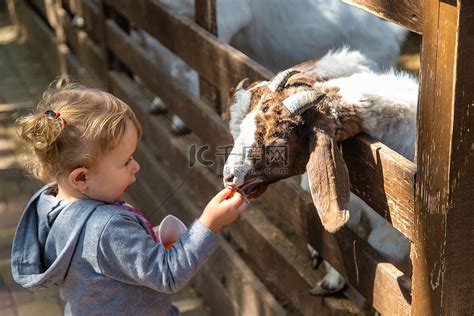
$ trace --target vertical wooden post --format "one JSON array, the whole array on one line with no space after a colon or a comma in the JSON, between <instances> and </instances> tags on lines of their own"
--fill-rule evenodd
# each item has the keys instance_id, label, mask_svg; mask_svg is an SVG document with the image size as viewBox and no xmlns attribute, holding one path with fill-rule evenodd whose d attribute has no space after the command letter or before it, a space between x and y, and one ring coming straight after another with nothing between
<instances>
[{"instance_id":1,"label":"vertical wooden post","mask_svg":"<svg viewBox=\"0 0 474 316\"><path fill-rule=\"evenodd\" d=\"M216 4L215 0L195 0L195 20L197 24L204 28L208 31L216 36L218 31L216 17ZM212 106L213 106L217 113L221 114L222 110L221 108L219 90L215 88L212 84L203 77L199 77L200 94L201 98Z\"/></svg>"},{"instance_id":2,"label":"vertical wooden post","mask_svg":"<svg viewBox=\"0 0 474 316\"><path fill-rule=\"evenodd\" d=\"M217 13L216 2L215 0L195 0L195 22L202 27L217 37L218 33L218 29L216 17ZM221 98L219 90L215 87L206 79L200 76L199 81L200 97L216 111L220 116L222 113ZM205 158L214 161L216 164L214 171L219 175L223 174L220 168L224 165L225 158L218 148L212 148L205 154ZM229 144L221 144L225 146Z\"/></svg>"},{"instance_id":3,"label":"vertical wooden post","mask_svg":"<svg viewBox=\"0 0 474 316\"><path fill-rule=\"evenodd\" d=\"M105 62L100 72L104 76L103 81L106 89L111 91L111 86L108 74L109 70L125 70L123 65L112 53L108 48L107 43L106 22L109 18L113 20L124 30L128 33L130 30L130 25L129 21L122 16L115 12L109 7L106 4L104 0L98 0L100 11L100 30L99 39Z\"/></svg>"},{"instance_id":4,"label":"vertical wooden post","mask_svg":"<svg viewBox=\"0 0 474 316\"><path fill-rule=\"evenodd\" d=\"M95 31L99 33L97 36L101 51L105 61L101 68L99 72L103 77L102 79L105 89L110 91L111 87L110 80L108 74L111 62L109 57L109 52L107 48L106 29L105 25L107 16L107 9L105 4L103 0L98 0L97 3L99 10L99 17L100 21L98 23L99 29Z\"/></svg>"},{"instance_id":5,"label":"vertical wooden post","mask_svg":"<svg viewBox=\"0 0 474 316\"><path fill-rule=\"evenodd\" d=\"M423 30L421 88L418 122L418 165L415 210L415 231L413 259L413 290L412 315L466 315L474 313L474 245L474 57L474 2L466 0L426 0L424 10L425 16Z\"/></svg>"}]
</instances>

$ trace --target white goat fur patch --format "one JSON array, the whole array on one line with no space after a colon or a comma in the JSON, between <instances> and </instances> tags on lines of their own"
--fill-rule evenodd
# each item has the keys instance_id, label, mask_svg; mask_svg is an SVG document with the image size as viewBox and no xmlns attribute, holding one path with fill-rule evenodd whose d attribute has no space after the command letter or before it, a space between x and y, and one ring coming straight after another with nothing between
<instances>
[{"instance_id":1,"label":"white goat fur patch","mask_svg":"<svg viewBox=\"0 0 474 316\"><path fill-rule=\"evenodd\" d=\"M317 62L314 69L317 74L324 77L333 78L346 77L355 73L370 72L374 70L378 70L378 66L372 61L358 51L351 50L347 47L344 47L336 51L330 51Z\"/></svg>"},{"instance_id":2,"label":"white goat fur patch","mask_svg":"<svg viewBox=\"0 0 474 316\"><path fill-rule=\"evenodd\" d=\"M370 135L379 139L385 144L404 156L408 159L413 160L415 143L417 102L418 96L418 84L414 78L404 73L396 74L392 72L383 74L378 74L371 72L355 74L349 77L330 80L322 84L318 84L319 88L330 87L339 87L339 94L342 98L338 104L332 104L335 110L348 104L353 105L355 110L360 114L365 125L364 128Z\"/></svg>"},{"instance_id":3,"label":"white goat fur patch","mask_svg":"<svg viewBox=\"0 0 474 316\"><path fill-rule=\"evenodd\" d=\"M240 133L240 126L244 118L247 114L250 105L251 97L251 92L243 89L236 91L233 97L233 102L230 108L230 121L229 123L230 127L230 131L233 137L234 141L236 140Z\"/></svg>"},{"instance_id":4,"label":"white goat fur patch","mask_svg":"<svg viewBox=\"0 0 474 316\"><path fill-rule=\"evenodd\" d=\"M227 174L233 174L235 178L235 184L237 185L241 183L248 171L252 169L252 161L248 157L248 151L255 142L255 133L257 128L256 123L256 116L258 109L255 109L246 115L239 127L241 133L237 135L236 139L234 141L234 145L224 167L224 176Z\"/></svg>"}]
</instances>

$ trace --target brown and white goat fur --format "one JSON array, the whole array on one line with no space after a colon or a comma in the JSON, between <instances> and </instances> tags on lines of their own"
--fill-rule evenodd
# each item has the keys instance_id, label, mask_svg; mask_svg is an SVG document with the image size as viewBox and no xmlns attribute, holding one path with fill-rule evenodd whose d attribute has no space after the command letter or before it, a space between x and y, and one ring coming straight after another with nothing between
<instances>
[{"instance_id":1,"label":"brown and white goat fur","mask_svg":"<svg viewBox=\"0 0 474 316\"><path fill-rule=\"evenodd\" d=\"M318 61L309 61L277 74L272 81L255 82L246 87L241 83L230 95L230 128L235 143L224 167L223 177L225 186L237 187L251 199L261 195L272 182L307 172L307 180L302 183L307 185L323 226L330 232L335 232L346 223L355 233L360 232L361 223L369 224L370 230L364 237L380 254L399 266L409 263L409 241L394 229L361 200L351 193L348 172L337 143L361 133L367 133L377 138L409 159L413 159L415 138L418 85L414 79L406 74L390 72L378 73L372 70L374 64L358 52L344 49L328 54ZM328 273L312 292L316 294L325 294L340 290L344 284L342 277L326 263ZM288 160L269 161L264 159L255 159L255 154L262 154L270 146L287 146Z\"/></svg>"}]
</instances>

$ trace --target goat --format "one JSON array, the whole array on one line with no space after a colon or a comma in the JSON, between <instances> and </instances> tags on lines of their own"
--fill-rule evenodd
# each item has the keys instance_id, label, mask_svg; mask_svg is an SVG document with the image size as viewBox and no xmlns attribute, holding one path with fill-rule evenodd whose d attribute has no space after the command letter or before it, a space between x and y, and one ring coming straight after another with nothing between
<instances>
[{"instance_id":1,"label":"goat","mask_svg":"<svg viewBox=\"0 0 474 316\"><path fill-rule=\"evenodd\" d=\"M255 82L244 88L244 80L230 94L230 130L234 140L234 146L226 162L223 172L224 186L237 188L249 198L258 198L270 184L282 179L307 172L306 186L309 190L321 221L326 230L334 232L347 223L354 232L359 233L361 225L368 224L371 230L364 237L373 248L398 267L408 263L410 242L350 191L348 171L336 144L360 133L367 133L377 138L409 159L413 159L416 127L416 116L418 92L418 82L407 74L390 72L382 73L374 71L374 63L358 52L345 49L329 53L319 60L312 60L279 73L270 81ZM329 264L325 264L327 274L312 291L313 294L324 294L336 292L344 287L344 280ZM270 161L266 159L255 159L255 153L263 153L268 146L286 146L288 153L287 161ZM276 174L270 170L280 170Z\"/></svg>"},{"instance_id":2,"label":"goat","mask_svg":"<svg viewBox=\"0 0 474 316\"><path fill-rule=\"evenodd\" d=\"M246 0L235 1L231 0L216 0L217 20L219 40L232 45L245 53L265 67L275 72L314 57L319 57L329 50L346 46L359 50L371 59L381 68L391 67L395 65L400 51L400 47L408 32L405 28L380 19L365 11L337 0L300 0L296 2L283 0L260 0L256 1ZM164 60L163 65L169 67L169 72L194 95L198 93L198 75L189 69L185 63L173 56L152 37L144 35L143 41L150 47L150 52L158 52L155 57ZM160 0L163 4L173 11L190 19L194 19L194 0ZM175 132L179 132L184 126L180 120L174 117ZM161 109L165 106L157 98L154 103L155 108Z\"/></svg>"}]
</instances>

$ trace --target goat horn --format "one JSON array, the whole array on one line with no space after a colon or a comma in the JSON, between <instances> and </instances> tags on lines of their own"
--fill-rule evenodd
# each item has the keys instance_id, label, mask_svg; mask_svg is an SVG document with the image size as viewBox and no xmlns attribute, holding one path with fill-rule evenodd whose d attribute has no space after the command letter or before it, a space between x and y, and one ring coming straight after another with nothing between
<instances>
[{"instance_id":1,"label":"goat horn","mask_svg":"<svg viewBox=\"0 0 474 316\"><path fill-rule=\"evenodd\" d=\"M240 81L236 88L236 91L241 90L243 87L244 84L246 84L244 83L248 81L248 78L244 78L244 79Z\"/></svg>"},{"instance_id":2,"label":"goat horn","mask_svg":"<svg viewBox=\"0 0 474 316\"><path fill-rule=\"evenodd\" d=\"M300 72L300 71L293 69L288 69L286 70L281 72L276 75L271 81L268 85L268 87L270 91L275 92L283 87L287 81L291 76Z\"/></svg>"},{"instance_id":3,"label":"goat horn","mask_svg":"<svg viewBox=\"0 0 474 316\"><path fill-rule=\"evenodd\" d=\"M316 104L324 98L326 94L313 91L303 91L305 92L300 92L290 96L283 101L283 103L293 116L301 114Z\"/></svg>"}]
</instances>

